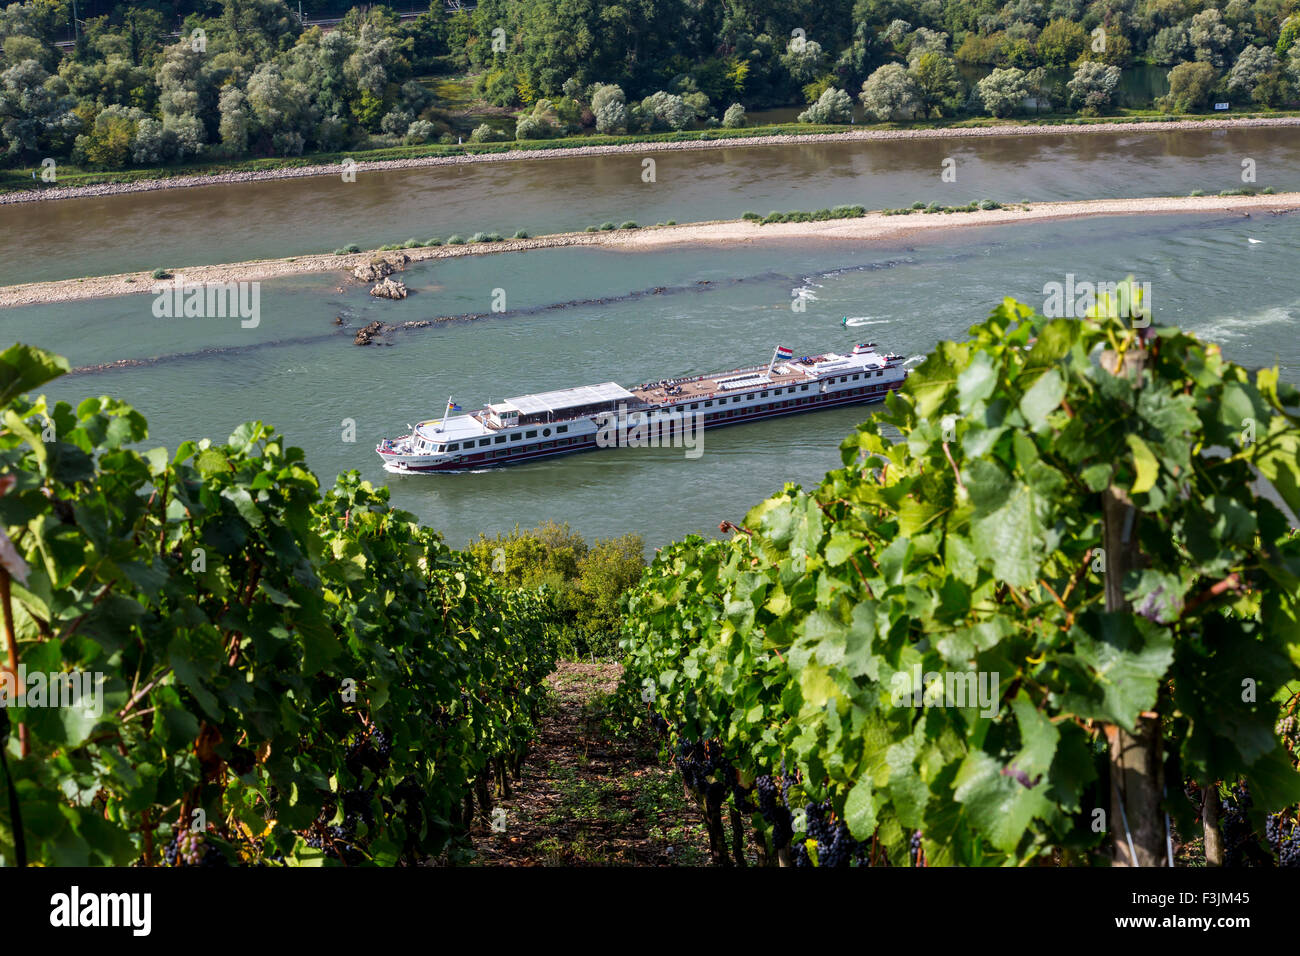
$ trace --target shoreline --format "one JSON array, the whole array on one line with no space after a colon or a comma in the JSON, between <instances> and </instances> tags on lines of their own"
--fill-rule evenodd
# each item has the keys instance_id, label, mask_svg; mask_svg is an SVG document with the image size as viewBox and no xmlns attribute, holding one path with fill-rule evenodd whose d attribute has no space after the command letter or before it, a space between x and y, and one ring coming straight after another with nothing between
<instances>
[{"instance_id":1,"label":"shoreline","mask_svg":"<svg viewBox=\"0 0 1300 956\"><path fill-rule=\"evenodd\" d=\"M564 233L500 242L390 250L406 255L411 263L450 258L584 246L633 252L695 244L727 245L804 240L837 241L868 241L899 238L940 229L1053 221L1104 216L1190 214L1204 212L1267 212L1278 214L1300 208L1300 192L1265 195L1108 199L1034 204L963 213L922 213L887 216L875 211L858 218L762 225L741 219L590 233ZM359 283L350 275L353 268L387 252L374 250L345 255L321 254L220 264L175 269L171 278L157 281L147 272L30 283L0 287L0 309L130 295L153 294L159 286L254 281L304 274L338 272L342 283Z\"/></svg>"},{"instance_id":2,"label":"shoreline","mask_svg":"<svg viewBox=\"0 0 1300 956\"><path fill-rule=\"evenodd\" d=\"M1095 122L1079 124L1013 125L886 130L849 130L835 133L785 134L722 137L714 139L671 141L651 141L584 146L540 148L355 162L356 173L538 159L578 158L618 154L692 150L924 139L954 139L1007 136L1065 135L1104 132L1116 133L1300 127L1300 117L1264 117L1259 118L1159 121ZM186 175L124 183L106 183L0 193L0 205L55 201L204 186L340 175L340 163Z\"/></svg>"}]
</instances>

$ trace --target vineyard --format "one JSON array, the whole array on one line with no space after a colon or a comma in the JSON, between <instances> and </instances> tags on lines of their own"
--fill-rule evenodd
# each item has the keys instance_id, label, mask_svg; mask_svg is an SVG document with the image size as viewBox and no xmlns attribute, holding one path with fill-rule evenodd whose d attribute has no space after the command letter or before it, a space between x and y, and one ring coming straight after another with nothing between
<instances>
[{"instance_id":1,"label":"vineyard","mask_svg":"<svg viewBox=\"0 0 1300 956\"><path fill-rule=\"evenodd\" d=\"M1174 329L1135 328L1118 319L1048 320L1008 299L963 343L941 342L880 412L842 443L842 465L810 492L791 486L753 508L727 541L690 538L663 549L627 601L624 692L644 703L644 718L665 733L684 777L704 803L715 862L744 864L746 821L757 857L771 865L1266 865L1299 863L1296 710L1300 692L1300 540L1292 526L1300 512L1300 393L1270 368L1250 372L1225 360L1218 349Z\"/></svg>"},{"instance_id":2,"label":"vineyard","mask_svg":"<svg viewBox=\"0 0 1300 956\"><path fill-rule=\"evenodd\" d=\"M76 407L21 397L68 370L66 361L32 347L15 346L0 354L0 554L7 707L0 709L0 860L6 865L145 865L395 864L457 858L470 824L518 775L534 731L545 677L552 670L555 609L548 591L499 588L469 556L453 550L352 473L324 492L298 451L262 423L243 424L225 445L187 441L174 452L132 450L147 439L146 421L133 408L108 398L89 398Z\"/></svg>"},{"instance_id":3,"label":"vineyard","mask_svg":"<svg viewBox=\"0 0 1300 956\"><path fill-rule=\"evenodd\" d=\"M143 416L109 397L54 404L27 396L68 369L62 358L19 344L0 354L0 604L5 644L0 687L0 863L12 866L381 866L479 862L672 864L710 857L715 864L787 866L1300 865L1300 535L1300 393L1271 368L1248 371L1179 330L1134 328L1117 319L1049 320L1008 299L962 343L941 342L895 395L841 444L842 464L810 492L791 485L754 508L722 541L693 536L664 548L624 598L620 663L555 664L579 598L491 571L492 540L458 553L352 472L324 490L298 451L263 423L245 423L227 441L148 450ZM495 804L510 807L517 830L487 825ZM591 565L606 592L626 564ZM515 531L516 563L542 546ZM653 768L655 747L671 758L676 778Z\"/></svg>"}]
</instances>

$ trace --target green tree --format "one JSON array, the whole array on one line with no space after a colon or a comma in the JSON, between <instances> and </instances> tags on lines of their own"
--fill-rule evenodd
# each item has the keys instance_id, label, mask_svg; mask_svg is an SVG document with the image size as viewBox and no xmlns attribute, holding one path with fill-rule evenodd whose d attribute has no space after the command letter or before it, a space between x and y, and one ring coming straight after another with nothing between
<instances>
[{"instance_id":1,"label":"green tree","mask_svg":"<svg viewBox=\"0 0 1300 956\"><path fill-rule=\"evenodd\" d=\"M615 84L598 84L592 93L590 106L595 117L597 131L603 133L613 133L625 131L628 121L627 106L623 90Z\"/></svg>"},{"instance_id":2,"label":"green tree","mask_svg":"<svg viewBox=\"0 0 1300 956\"><path fill-rule=\"evenodd\" d=\"M1175 112L1187 112L1205 105L1219 78L1213 67L1207 62L1192 62L1180 64L1168 73L1169 93L1159 101L1162 108Z\"/></svg>"},{"instance_id":3,"label":"green tree","mask_svg":"<svg viewBox=\"0 0 1300 956\"><path fill-rule=\"evenodd\" d=\"M910 67L909 73L915 82L918 96L927 116L938 113L944 104L954 100L960 92L961 84L955 64L951 58L944 54L936 52L927 52L915 60Z\"/></svg>"},{"instance_id":4,"label":"green tree","mask_svg":"<svg viewBox=\"0 0 1300 956\"><path fill-rule=\"evenodd\" d=\"M820 97L817 102L799 114L797 122L815 124L842 124L850 122L852 118L852 100L846 91L835 88L828 88Z\"/></svg>"},{"instance_id":5,"label":"green tree","mask_svg":"<svg viewBox=\"0 0 1300 956\"><path fill-rule=\"evenodd\" d=\"M1039 60L1043 65L1053 69L1062 69L1071 64L1089 47L1089 36L1082 26L1070 20L1058 18L1049 22L1044 28L1038 38L1036 48Z\"/></svg>"},{"instance_id":6,"label":"green tree","mask_svg":"<svg viewBox=\"0 0 1300 956\"><path fill-rule=\"evenodd\" d=\"M1243 50L1227 76L1227 87L1229 91L1240 91L1254 99L1257 90L1263 85L1265 93L1270 93L1277 88L1263 84L1271 77L1276 77L1278 69L1278 58L1272 48L1250 46Z\"/></svg>"},{"instance_id":7,"label":"green tree","mask_svg":"<svg viewBox=\"0 0 1300 956\"><path fill-rule=\"evenodd\" d=\"M887 64L874 71L864 84L860 96L866 112L879 122L899 118L914 118L916 113L926 107L921 87L915 78L899 64Z\"/></svg>"},{"instance_id":8,"label":"green tree","mask_svg":"<svg viewBox=\"0 0 1300 956\"><path fill-rule=\"evenodd\" d=\"M1111 105L1122 74L1118 67L1104 64L1096 61L1084 61L1078 67L1071 80L1067 83L1071 104L1085 113L1095 115Z\"/></svg>"},{"instance_id":9,"label":"green tree","mask_svg":"<svg viewBox=\"0 0 1300 956\"><path fill-rule=\"evenodd\" d=\"M976 85L976 94L985 109L994 116L1003 117L1009 116L1020 108L1028 95L1028 89L1025 72L1016 68L994 70Z\"/></svg>"}]
</instances>

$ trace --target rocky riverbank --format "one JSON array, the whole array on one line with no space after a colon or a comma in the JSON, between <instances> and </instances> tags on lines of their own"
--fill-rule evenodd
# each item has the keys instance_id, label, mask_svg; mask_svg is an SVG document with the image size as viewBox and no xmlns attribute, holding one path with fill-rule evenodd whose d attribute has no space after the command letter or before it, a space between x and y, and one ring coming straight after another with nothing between
<instances>
[{"instance_id":1,"label":"rocky riverbank","mask_svg":"<svg viewBox=\"0 0 1300 956\"><path fill-rule=\"evenodd\" d=\"M365 252L348 255L325 254L178 269L167 281L154 280L147 272L0 287L0 308L154 292L156 287L265 280L294 274L337 272L342 283L368 278L383 270L375 261L382 257L387 265L473 255L484 255L574 246L596 246L615 250L636 251L697 243L712 244L813 241L864 241L902 238L932 231L977 226L994 226L1100 216L1217 213L1245 216L1285 213L1300 207L1300 192L1273 195L1182 197L1096 200L1027 204L973 212L894 214L871 213L857 218L810 222L790 222L761 225L751 221L736 220L589 233L568 233L497 242L406 249L397 253Z\"/></svg>"},{"instance_id":2,"label":"rocky riverbank","mask_svg":"<svg viewBox=\"0 0 1300 956\"><path fill-rule=\"evenodd\" d=\"M743 148L755 146L803 145L840 142L1016 136L1069 135L1093 133L1152 133L1193 130L1266 127L1300 127L1300 117L1263 117L1259 118L1182 120L1166 122L1101 122L1072 125L991 125L987 126L888 130L875 129L815 134L762 135L666 142L643 142L586 146L515 149L502 152L419 157L354 163L357 172L541 159L550 159L687 150ZM132 182L41 188L0 194L0 204L93 197L220 184L243 183L341 174L339 163L190 175Z\"/></svg>"}]
</instances>

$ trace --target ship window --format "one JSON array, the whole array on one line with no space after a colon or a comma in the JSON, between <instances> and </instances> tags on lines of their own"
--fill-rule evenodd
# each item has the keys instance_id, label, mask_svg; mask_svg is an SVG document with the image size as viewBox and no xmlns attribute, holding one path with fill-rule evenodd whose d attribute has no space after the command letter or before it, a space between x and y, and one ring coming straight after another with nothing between
<instances>
[{"instance_id":1,"label":"ship window","mask_svg":"<svg viewBox=\"0 0 1300 956\"><path fill-rule=\"evenodd\" d=\"M765 390L760 393L762 398L766 398L769 394L767 390Z\"/></svg>"},{"instance_id":2,"label":"ship window","mask_svg":"<svg viewBox=\"0 0 1300 956\"><path fill-rule=\"evenodd\" d=\"M712 407L713 403L710 401L706 401L703 403L705 408Z\"/></svg>"},{"instance_id":3,"label":"ship window","mask_svg":"<svg viewBox=\"0 0 1300 956\"><path fill-rule=\"evenodd\" d=\"M746 400L751 400L751 401L755 398L754 394L749 394L745 396Z\"/></svg>"},{"instance_id":4,"label":"ship window","mask_svg":"<svg viewBox=\"0 0 1300 956\"><path fill-rule=\"evenodd\" d=\"M483 438L478 443L479 447L483 447L489 445L491 441L489 438Z\"/></svg>"},{"instance_id":5,"label":"ship window","mask_svg":"<svg viewBox=\"0 0 1300 956\"><path fill-rule=\"evenodd\" d=\"M694 410L699 408L699 403L697 402L691 404L690 409Z\"/></svg>"},{"instance_id":6,"label":"ship window","mask_svg":"<svg viewBox=\"0 0 1300 956\"><path fill-rule=\"evenodd\" d=\"M525 437L531 439L537 436L537 430L531 430L525 433Z\"/></svg>"},{"instance_id":7,"label":"ship window","mask_svg":"<svg viewBox=\"0 0 1300 956\"><path fill-rule=\"evenodd\" d=\"M567 425L562 425L557 427L557 433L565 433L569 430Z\"/></svg>"},{"instance_id":8,"label":"ship window","mask_svg":"<svg viewBox=\"0 0 1300 956\"><path fill-rule=\"evenodd\" d=\"M510 435L510 441L513 442L519 441L523 436L517 433Z\"/></svg>"},{"instance_id":9,"label":"ship window","mask_svg":"<svg viewBox=\"0 0 1300 956\"><path fill-rule=\"evenodd\" d=\"M499 436L494 439L494 444L500 444L506 441L506 436Z\"/></svg>"},{"instance_id":10,"label":"ship window","mask_svg":"<svg viewBox=\"0 0 1300 956\"><path fill-rule=\"evenodd\" d=\"M808 389L808 385L806 384L802 386L801 387L801 391L805 391L805 393Z\"/></svg>"}]
</instances>

